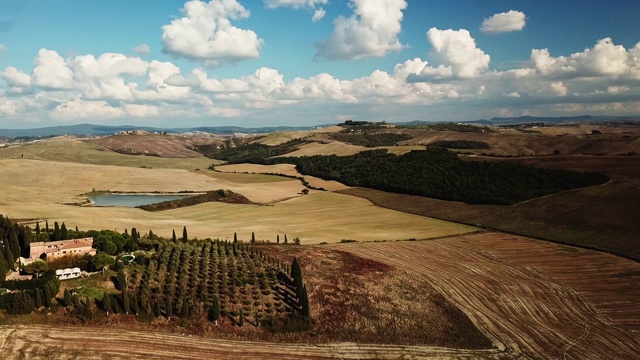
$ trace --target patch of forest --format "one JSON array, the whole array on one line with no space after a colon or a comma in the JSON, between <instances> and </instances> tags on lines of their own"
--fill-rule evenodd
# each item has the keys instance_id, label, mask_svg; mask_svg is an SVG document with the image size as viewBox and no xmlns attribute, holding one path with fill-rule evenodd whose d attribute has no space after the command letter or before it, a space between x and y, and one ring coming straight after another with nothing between
<instances>
[{"instance_id":1,"label":"patch of forest","mask_svg":"<svg viewBox=\"0 0 640 360\"><path fill-rule=\"evenodd\" d=\"M489 149L490 145L487 143L482 141L466 140L440 140L432 142L428 145L451 149Z\"/></svg>"},{"instance_id":2,"label":"patch of forest","mask_svg":"<svg viewBox=\"0 0 640 360\"><path fill-rule=\"evenodd\" d=\"M580 172L558 169L545 169L505 162L463 161L454 153L440 147L431 147L425 150L415 150L402 155L391 154L384 150L365 151L351 156L326 156L290 157L271 159L271 163L288 163L295 164L298 171L303 174L341 182L349 186L358 186L393 192L475 204L511 204L561 191L603 184L610 179L605 175L588 172Z\"/></svg>"},{"instance_id":3,"label":"patch of forest","mask_svg":"<svg viewBox=\"0 0 640 360\"><path fill-rule=\"evenodd\" d=\"M251 143L229 147L218 147L214 145L196 145L196 150L209 158L226 161L231 164L240 163L257 163L261 164L265 163L265 159L276 156L282 155L297 150L305 141L301 139L294 139L279 145L273 146L257 143Z\"/></svg>"},{"instance_id":4,"label":"patch of forest","mask_svg":"<svg viewBox=\"0 0 640 360\"><path fill-rule=\"evenodd\" d=\"M137 207L147 211L157 211L180 208L183 207L191 206L207 202L220 202L234 204L255 204L242 195L229 190L220 189L215 191L209 191L203 194L196 195L180 199L173 200L152 204L139 206Z\"/></svg>"},{"instance_id":5,"label":"patch of forest","mask_svg":"<svg viewBox=\"0 0 640 360\"><path fill-rule=\"evenodd\" d=\"M338 141L367 147L392 146L401 141L409 140L412 136L405 134L381 133L348 133L340 132L331 134L330 137Z\"/></svg>"}]
</instances>

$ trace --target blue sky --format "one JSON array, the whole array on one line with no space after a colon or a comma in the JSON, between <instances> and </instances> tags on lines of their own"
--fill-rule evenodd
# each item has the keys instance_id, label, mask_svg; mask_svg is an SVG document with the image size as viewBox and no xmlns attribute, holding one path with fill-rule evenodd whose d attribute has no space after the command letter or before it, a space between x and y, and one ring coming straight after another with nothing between
<instances>
[{"instance_id":1,"label":"blue sky","mask_svg":"<svg viewBox=\"0 0 640 360\"><path fill-rule=\"evenodd\" d=\"M601 1L497 0L215 0L209 1L139 0L112 2L85 0L0 0L0 128L22 128L81 123L174 126L223 125L253 126L326 124L348 119L378 121L453 121L508 116L566 116L586 114L640 115L640 32L636 31L640 8L636 0Z\"/></svg>"}]
</instances>

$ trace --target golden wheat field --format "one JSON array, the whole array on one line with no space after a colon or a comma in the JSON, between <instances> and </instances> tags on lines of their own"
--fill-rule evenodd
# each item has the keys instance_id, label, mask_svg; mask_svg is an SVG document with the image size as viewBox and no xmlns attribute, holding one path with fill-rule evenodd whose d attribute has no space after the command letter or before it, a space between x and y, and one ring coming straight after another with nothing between
<instances>
[{"instance_id":1,"label":"golden wheat field","mask_svg":"<svg viewBox=\"0 0 640 360\"><path fill-rule=\"evenodd\" d=\"M159 235L168 237L174 229L188 228L190 235L200 238L229 238L236 231L241 239L255 232L258 239L275 241L276 235L288 234L291 238L298 237L305 244L340 241L345 238L365 241L433 238L471 232L476 229L471 227L380 208L363 199L329 192L312 191L307 196L300 193L304 188L298 179L261 182L252 174L224 174L222 179L215 178L216 173L206 170L195 172L179 169L155 169L19 159L0 160L0 181L4 184L0 191L0 212L14 219L37 219L64 222L69 226L77 226L82 229L113 229L121 231L135 226L141 233L150 230ZM213 203L157 212L148 212L140 209L116 207L84 207L73 205L83 201L77 196L95 189L125 192L170 192L227 189L242 194L252 201L263 205L248 205ZM233 181L246 176L253 177L251 181Z\"/></svg>"}]
</instances>

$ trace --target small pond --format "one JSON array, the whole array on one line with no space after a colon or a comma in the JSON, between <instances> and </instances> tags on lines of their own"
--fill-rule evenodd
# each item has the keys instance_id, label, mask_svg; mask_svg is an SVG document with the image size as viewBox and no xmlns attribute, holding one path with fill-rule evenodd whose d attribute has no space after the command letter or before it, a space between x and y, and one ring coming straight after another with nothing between
<instances>
[{"instance_id":1,"label":"small pond","mask_svg":"<svg viewBox=\"0 0 640 360\"><path fill-rule=\"evenodd\" d=\"M193 194L183 195L174 194L166 195L142 194L109 194L107 195L102 195L91 197L89 198L95 202L92 206L103 206L137 207L137 206L154 204L166 201L171 201L193 196Z\"/></svg>"}]
</instances>

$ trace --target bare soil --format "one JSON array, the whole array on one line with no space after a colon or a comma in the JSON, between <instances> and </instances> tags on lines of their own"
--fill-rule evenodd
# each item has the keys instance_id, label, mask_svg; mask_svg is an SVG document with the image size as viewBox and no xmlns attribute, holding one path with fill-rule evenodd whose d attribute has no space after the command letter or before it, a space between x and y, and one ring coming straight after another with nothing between
<instances>
[{"instance_id":1,"label":"bare soil","mask_svg":"<svg viewBox=\"0 0 640 360\"><path fill-rule=\"evenodd\" d=\"M406 270L415 278L427 280L450 301L467 314L477 327L511 358L534 358L545 359L578 358L600 359L605 358L627 359L640 358L640 344L638 330L640 323L640 310L636 300L640 291L633 283L639 280L640 265L611 255L536 241L515 236L496 233L486 233L422 242L398 242L331 245L338 248Z\"/></svg>"}]
</instances>

